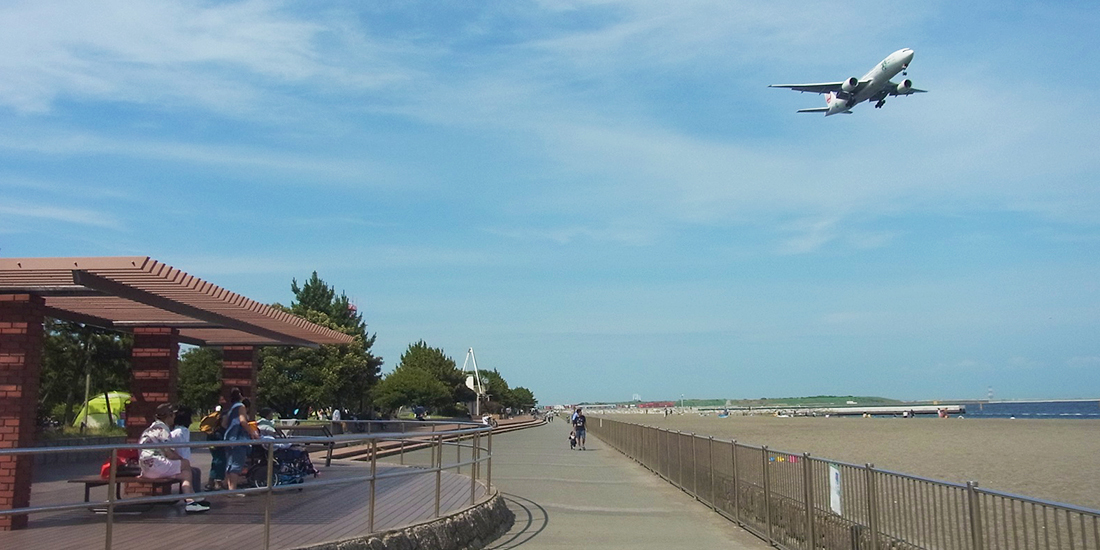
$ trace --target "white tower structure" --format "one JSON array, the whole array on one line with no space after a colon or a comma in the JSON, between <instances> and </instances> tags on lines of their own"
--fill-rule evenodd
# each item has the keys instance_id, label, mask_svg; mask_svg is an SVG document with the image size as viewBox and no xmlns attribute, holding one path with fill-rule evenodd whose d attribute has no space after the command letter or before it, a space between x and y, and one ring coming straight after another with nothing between
<instances>
[{"instance_id":1,"label":"white tower structure","mask_svg":"<svg viewBox=\"0 0 1100 550\"><path fill-rule=\"evenodd\" d=\"M469 348L463 364L462 371L464 373L471 372L466 377L465 383L468 388L475 392L476 396L473 414L475 418L481 418L480 407L481 402L487 395L477 368L476 359L473 348Z\"/></svg>"}]
</instances>

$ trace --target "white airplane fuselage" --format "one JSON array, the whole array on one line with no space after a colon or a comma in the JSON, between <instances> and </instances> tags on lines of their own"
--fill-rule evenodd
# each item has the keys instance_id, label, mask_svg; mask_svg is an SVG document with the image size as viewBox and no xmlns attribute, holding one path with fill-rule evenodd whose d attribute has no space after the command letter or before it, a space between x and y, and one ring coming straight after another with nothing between
<instances>
[{"instance_id":1,"label":"white airplane fuselage","mask_svg":"<svg viewBox=\"0 0 1100 550\"><path fill-rule=\"evenodd\" d=\"M854 93L829 93L826 97L828 109L825 116L848 112L856 105L880 94L893 77L907 68L914 56L914 51L908 48L904 48L889 55L861 78L857 82L867 82L867 84L858 88Z\"/></svg>"}]
</instances>

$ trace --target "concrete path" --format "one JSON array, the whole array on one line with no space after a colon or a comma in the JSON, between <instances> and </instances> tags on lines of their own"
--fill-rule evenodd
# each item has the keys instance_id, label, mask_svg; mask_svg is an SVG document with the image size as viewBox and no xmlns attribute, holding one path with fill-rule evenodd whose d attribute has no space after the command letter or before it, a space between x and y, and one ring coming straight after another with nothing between
<instances>
[{"instance_id":1,"label":"concrete path","mask_svg":"<svg viewBox=\"0 0 1100 550\"><path fill-rule=\"evenodd\" d=\"M568 443L569 423L560 418L543 426L494 436L492 482L499 488L516 517L514 528L487 548L499 550L583 549L587 548L636 550L681 548L770 549L769 545L592 436L588 438L586 451L570 451Z\"/></svg>"}]
</instances>

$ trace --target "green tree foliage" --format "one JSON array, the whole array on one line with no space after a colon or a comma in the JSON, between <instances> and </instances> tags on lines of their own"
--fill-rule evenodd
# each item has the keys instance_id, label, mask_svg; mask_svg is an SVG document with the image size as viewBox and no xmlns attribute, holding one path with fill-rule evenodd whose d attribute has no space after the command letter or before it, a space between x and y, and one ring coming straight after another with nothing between
<instances>
[{"instance_id":1,"label":"green tree foliage","mask_svg":"<svg viewBox=\"0 0 1100 550\"><path fill-rule=\"evenodd\" d=\"M217 348L193 348L184 352L179 359L178 368L178 399L180 404L189 407L195 411L208 411L218 404L221 388L222 352Z\"/></svg>"},{"instance_id":2,"label":"green tree foliage","mask_svg":"<svg viewBox=\"0 0 1100 550\"><path fill-rule=\"evenodd\" d=\"M455 404L473 401L476 394L465 385L466 377L452 358L446 355L442 349L430 347L422 340L410 346L400 358L399 366L419 368L429 373L437 380L444 384L448 391L448 397L447 402L440 406L440 412L447 414L453 414L457 412Z\"/></svg>"},{"instance_id":3,"label":"green tree foliage","mask_svg":"<svg viewBox=\"0 0 1100 550\"><path fill-rule=\"evenodd\" d=\"M337 295L335 290L314 273L301 287L294 279L291 286L295 299L289 308L276 304L272 307L298 315L316 324L353 336L355 341L345 345L322 345L319 349L266 347L261 352L261 367L258 376L260 400L284 416L292 416L296 409L301 417L308 408L340 407L361 411L366 409L371 387L377 382L382 359L370 353L377 336L368 334L365 321L344 294Z\"/></svg>"},{"instance_id":4,"label":"green tree foliage","mask_svg":"<svg viewBox=\"0 0 1100 550\"><path fill-rule=\"evenodd\" d=\"M512 388L511 393L513 400L513 406L515 407L527 409L528 408L534 408L538 402L532 391L524 387L515 387L517 388Z\"/></svg>"},{"instance_id":5,"label":"green tree foliage","mask_svg":"<svg viewBox=\"0 0 1100 550\"><path fill-rule=\"evenodd\" d=\"M456 414L459 410L459 403L473 400L475 394L465 386L465 377L452 358L446 355L442 349L430 347L422 340L413 344L402 354L397 368L381 382L375 394L376 403L392 411L399 407L421 405L430 407L443 414ZM446 391L440 399L427 400L424 394L435 395L437 384ZM408 386L414 381L421 381L431 386L414 391ZM418 374L414 377L408 371L422 371L427 377ZM401 394L405 396L404 400L398 399ZM387 396L379 401L381 395ZM387 382L392 378L396 379L392 382ZM401 388L401 392L394 389Z\"/></svg>"},{"instance_id":6,"label":"green tree foliage","mask_svg":"<svg viewBox=\"0 0 1100 550\"><path fill-rule=\"evenodd\" d=\"M403 406L423 405L427 407L440 408L446 407L449 403L452 395L445 384L423 369L415 367L400 365L374 388L373 395L374 403L386 412L392 412Z\"/></svg>"},{"instance_id":7,"label":"green tree foliage","mask_svg":"<svg viewBox=\"0 0 1100 550\"><path fill-rule=\"evenodd\" d=\"M128 389L131 372L130 358L132 346L132 336L77 323L46 318L39 396L39 414L43 417L51 417L67 425L73 421L75 413L83 403L86 375L90 374L90 395L96 395L109 391Z\"/></svg>"}]
</instances>

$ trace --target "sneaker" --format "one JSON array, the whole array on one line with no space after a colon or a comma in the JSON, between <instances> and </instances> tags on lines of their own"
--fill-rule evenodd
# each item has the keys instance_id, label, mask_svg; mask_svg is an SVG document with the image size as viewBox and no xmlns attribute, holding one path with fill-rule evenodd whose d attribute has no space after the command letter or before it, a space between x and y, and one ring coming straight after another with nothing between
<instances>
[{"instance_id":1,"label":"sneaker","mask_svg":"<svg viewBox=\"0 0 1100 550\"><path fill-rule=\"evenodd\" d=\"M185 509L186 513L199 513L208 511L210 508L209 504L202 502L191 502L186 504Z\"/></svg>"}]
</instances>

